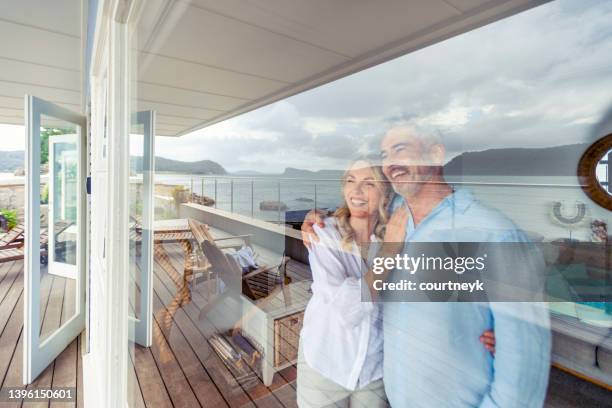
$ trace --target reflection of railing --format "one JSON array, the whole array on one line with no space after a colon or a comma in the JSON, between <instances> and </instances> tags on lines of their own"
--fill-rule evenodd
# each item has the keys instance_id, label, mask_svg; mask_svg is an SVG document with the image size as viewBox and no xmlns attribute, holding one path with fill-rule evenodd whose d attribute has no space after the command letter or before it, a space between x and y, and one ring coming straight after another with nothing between
<instances>
[{"instance_id":1,"label":"reflection of railing","mask_svg":"<svg viewBox=\"0 0 612 408\"><path fill-rule=\"evenodd\" d=\"M212 206L231 212L262 219L272 222L280 223L284 221L284 216L287 211L315 208L319 206L328 206L336 202L340 194L340 181L336 179L315 179L259 177L231 176L206 176L188 177L187 183L183 182L183 186L189 189L189 202L196 202L207 196L215 201ZM320 200L320 192L322 188L325 192L323 201Z\"/></svg>"},{"instance_id":2,"label":"reflection of railing","mask_svg":"<svg viewBox=\"0 0 612 408\"><path fill-rule=\"evenodd\" d=\"M273 177L267 176L204 176L178 175L171 184L180 184L189 190L186 201L212 206L233 213L275 223L291 222L289 220L312 208L333 208L341 203L341 181L336 178L318 179ZM564 215L573 216L575 204L585 200L580 185L571 178L533 178L489 177L490 181L462 181L449 176L449 183L457 187L465 186L476 191L478 196L489 204L505 212L513 219L519 219L527 225L550 223L550 217L541 217L541 210L533 211L532 208L545 206L547 213L551 214L553 210L552 205L556 202L562 202ZM207 203L197 202L206 196L215 201ZM555 183L550 180L559 181Z\"/></svg>"}]
</instances>

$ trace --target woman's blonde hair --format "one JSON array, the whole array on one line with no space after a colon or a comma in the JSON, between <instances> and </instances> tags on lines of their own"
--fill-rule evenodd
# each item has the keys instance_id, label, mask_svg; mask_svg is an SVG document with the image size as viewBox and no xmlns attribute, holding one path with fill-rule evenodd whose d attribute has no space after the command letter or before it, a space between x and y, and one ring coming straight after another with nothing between
<instances>
[{"instance_id":1,"label":"woman's blonde hair","mask_svg":"<svg viewBox=\"0 0 612 408\"><path fill-rule=\"evenodd\" d=\"M349 166L342 177L342 189L344 189L350 170L358 163L364 163L372 169L376 185L382 193L382 198L378 206L378 215L376 223L373 230L376 237L382 240L384 236L385 227L388 220L388 207L393 191L388 180L382 172L382 168L377 162L377 160L370 156L355 159ZM349 220L351 215L350 210L344 198L343 203L334 213L342 240L341 244L343 248L349 250L355 240L356 233L351 226Z\"/></svg>"}]
</instances>

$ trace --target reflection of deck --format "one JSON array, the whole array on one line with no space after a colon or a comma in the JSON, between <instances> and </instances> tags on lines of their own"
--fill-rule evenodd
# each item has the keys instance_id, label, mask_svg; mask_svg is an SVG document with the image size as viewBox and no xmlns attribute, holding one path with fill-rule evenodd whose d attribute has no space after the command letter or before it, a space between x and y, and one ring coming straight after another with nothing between
<instances>
[{"instance_id":1,"label":"reflection of deck","mask_svg":"<svg viewBox=\"0 0 612 408\"><path fill-rule=\"evenodd\" d=\"M23 260L0 264L0 376L2 376L2 388L11 387L22 387L23 292ZM50 403L51 407L61 406L66 407L83 406L82 389L82 367L80 355L80 342L77 338L60 355L28 388L77 387L76 397L77 403ZM44 274L41 283L41 315L43 319L41 329L42 333L51 333L70 317L74 309L74 298L70 296L63 296L67 293L75 293L66 288L67 279ZM48 406L48 403L26 403L22 406ZM16 407L17 403L0 403L0 407Z\"/></svg>"},{"instance_id":2,"label":"reflection of deck","mask_svg":"<svg viewBox=\"0 0 612 408\"><path fill-rule=\"evenodd\" d=\"M212 322L206 318L201 320L199 305L206 302L196 290L191 293L192 300L184 301L185 294L175 282L180 281L167 272L168 266L162 259L156 258L154 280L154 297L153 301L155 318L153 333L153 346L149 349L135 346L133 359L134 369L131 373L130 393L135 399L131 405L140 407L203 406L296 406L295 397L295 386L296 370L294 366L285 369L275 376L273 384L267 388L261 381L246 388L239 385L206 340L217 331ZM183 249L177 244L165 244L165 249L172 267L180 274L183 269ZM304 265L293 261L288 264L288 273L295 280L305 279L308 270ZM137 382L139 386L139 391L135 386Z\"/></svg>"},{"instance_id":3,"label":"reflection of deck","mask_svg":"<svg viewBox=\"0 0 612 408\"><path fill-rule=\"evenodd\" d=\"M132 370L130 374L130 394L133 399L130 404L137 407L208 406L296 407L296 369L293 365L275 374L272 386L266 387L261 381L249 388L240 386L205 340L217 331L212 321L199 319L199 294L194 291L192 300L181 304L180 300L186 294L177 289L176 280L161 267L164 261L158 258L155 262L154 291L154 307L155 317L153 346L148 349L136 346L134 350ZM591 406L604 406L609 397L608 391L553 368L551 374L546 407ZM176 244L165 244L164 248L174 269L180 274L183 269L183 255L181 247ZM295 280L310 279L310 267L292 260L288 265L288 273Z\"/></svg>"},{"instance_id":4,"label":"reflection of deck","mask_svg":"<svg viewBox=\"0 0 612 408\"><path fill-rule=\"evenodd\" d=\"M217 330L211 322L199 319L198 300L195 293L194 301L180 305L176 285L157 259L155 264L154 287L154 304L155 318L153 347L147 348L135 347L129 375L130 406L137 407L207 406L296 407L296 369L292 366L275 375L273 384L268 388L260 382L248 388L240 386L233 378L218 356L211 349L206 339ZM23 283L23 261L0 263L0 375L3 387L21 387L22 373ZM552 368L546 407L562 407L579 406L584 407L609 406L610 395L609 391ZM77 406L82 406L82 374L79 342L75 340L37 380L30 388L77 386ZM47 276L43 281L45 289L42 294L43 331L52 330L66 317L63 279ZM177 272L182 271L183 263L182 249L178 244L164 245ZM289 265L289 273L295 279L305 279L309 272L305 265L292 261ZM19 404L0 403L0 407L15 407ZM75 404L61 404L63 406L75 406ZM60 404L50 404L54 408ZM35 406L30 403L22 406Z\"/></svg>"}]
</instances>

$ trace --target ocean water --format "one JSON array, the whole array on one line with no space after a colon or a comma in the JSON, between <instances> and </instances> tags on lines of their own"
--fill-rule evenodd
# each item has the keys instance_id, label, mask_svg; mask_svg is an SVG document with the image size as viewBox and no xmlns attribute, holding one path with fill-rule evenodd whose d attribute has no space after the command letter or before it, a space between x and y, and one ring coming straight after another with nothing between
<instances>
[{"instance_id":1,"label":"ocean water","mask_svg":"<svg viewBox=\"0 0 612 408\"><path fill-rule=\"evenodd\" d=\"M308 210L314 208L328 208L338 206L341 202L340 180L287 179L276 176L241 177L211 176L194 176L183 174L164 174L156 173L154 182L175 185L182 185L198 194L214 198L216 203L216 208L272 222L283 222L285 218L285 211L270 210L272 211L260 210L260 203L264 201L279 201L287 205L286 211Z\"/></svg>"},{"instance_id":2,"label":"ocean water","mask_svg":"<svg viewBox=\"0 0 612 408\"><path fill-rule=\"evenodd\" d=\"M612 213L596 205L584 194L575 177L524 177L492 176L464 177L447 180L456 186L471 189L481 202L500 211L533 236L546 241L571 238L586 241L591 241L590 221L597 219L612 224ZM215 198L215 179L216 181L216 206L221 209L267 221L282 222L286 219L283 211L263 211L258 208L261 201L281 201L287 205L287 211L307 210L314 208L333 208L342 203L340 180L284 179L277 176L237 177L193 176L182 174L158 174L156 176L156 183L180 184L193 189L196 193ZM578 222L568 225L554 218L553 209L556 202L561 203L562 214L569 218L576 214L580 205L586 205L586 215Z\"/></svg>"}]
</instances>

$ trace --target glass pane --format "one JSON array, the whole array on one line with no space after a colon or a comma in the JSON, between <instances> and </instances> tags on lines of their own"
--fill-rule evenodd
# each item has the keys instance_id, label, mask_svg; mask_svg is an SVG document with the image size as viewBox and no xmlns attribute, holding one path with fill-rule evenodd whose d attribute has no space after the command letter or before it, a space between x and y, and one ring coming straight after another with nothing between
<instances>
[{"instance_id":1,"label":"glass pane","mask_svg":"<svg viewBox=\"0 0 612 408\"><path fill-rule=\"evenodd\" d=\"M40 157L41 169L41 231L40 235L41 255L41 311L41 342L54 333L76 314L77 258L79 241L78 232L79 228L78 211L79 175L77 141L79 129L76 125L43 115L41 119L41 153Z\"/></svg>"},{"instance_id":2,"label":"glass pane","mask_svg":"<svg viewBox=\"0 0 612 408\"><path fill-rule=\"evenodd\" d=\"M143 175L144 125L140 124L134 124L130 136L130 158L129 203L129 228L130 246L129 251L130 269L129 292L129 311L130 315L138 319L140 315L140 290L141 286L139 277L143 267L144 267L142 245L143 233Z\"/></svg>"}]
</instances>

